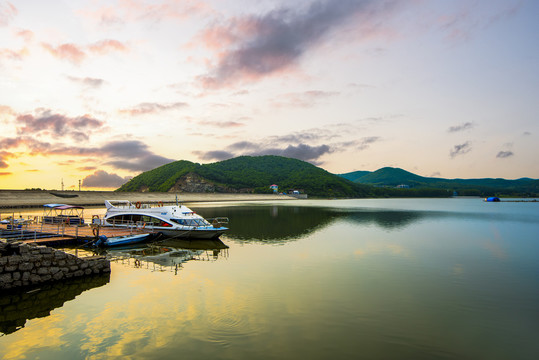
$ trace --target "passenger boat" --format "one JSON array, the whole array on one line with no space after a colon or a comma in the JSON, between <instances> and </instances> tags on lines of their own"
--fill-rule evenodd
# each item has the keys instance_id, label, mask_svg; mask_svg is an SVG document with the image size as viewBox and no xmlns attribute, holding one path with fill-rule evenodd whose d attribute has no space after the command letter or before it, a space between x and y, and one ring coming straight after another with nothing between
<instances>
[{"instance_id":1,"label":"passenger boat","mask_svg":"<svg viewBox=\"0 0 539 360\"><path fill-rule=\"evenodd\" d=\"M121 236L112 237L108 238L102 234L94 244L94 245L98 247L105 247L122 246L136 244L147 240L152 234L147 233L143 234L136 234Z\"/></svg>"},{"instance_id":2,"label":"passenger boat","mask_svg":"<svg viewBox=\"0 0 539 360\"><path fill-rule=\"evenodd\" d=\"M162 233L170 237L200 239L208 239L217 238L229 229L221 225L228 223L228 218L223 218L205 219L184 205L170 205L164 206L162 202L152 203L145 203L137 202L134 204L127 200L105 200L106 212L105 216L101 225L108 226L131 228L136 227Z\"/></svg>"}]
</instances>

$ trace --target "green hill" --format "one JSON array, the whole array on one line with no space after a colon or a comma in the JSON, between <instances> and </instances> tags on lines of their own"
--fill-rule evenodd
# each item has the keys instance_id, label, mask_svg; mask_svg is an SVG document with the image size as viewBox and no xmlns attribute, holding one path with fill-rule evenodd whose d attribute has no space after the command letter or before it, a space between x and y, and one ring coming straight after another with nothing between
<instances>
[{"instance_id":1,"label":"green hill","mask_svg":"<svg viewBox=\"0 0 539 360\"><path fill-rule=\"evenodd\" d=\"M368 171L355 171L353 172L352 172L344 174L340 174L338 175L344 178L353 182L355 182L362 177L372 172Z\"/></svg>"},{"instance_id":2,"label":"green hill","mask_svg":"<svg viewBox=\"0 0 539 360\"><path fill-rule=\"evenodd\" d=\"M301 190L311 196L332 197L365 197L373 195L370 186L354 183L304 161L277 156L261 156L255 157L243 156L223 161L209 164L198 164L187 161L177 161L140 174L121 187L116 191L141 191L164 192L171 191L184 192L255 192L260 193L271 192L269 186L276 183L281 191L287 191L291 188Z\"/></svg>"},{"instance_id":3,"label":"green hill","mask_svg":"<svg viewBox=\"0 0 539 360\"><path fill-rule=\"evenodd\" d=\"M376 185L382 185L395 186L403 184L408 184L427 183L427 178L425 178L399 168L385 167L374 172L370 172L361 177L356 180L361 183Z\"/></svg>"},{"instance_id":4,"label":"green hill","mask_svg":"<svg viewBox=\"0 0 539 360\"><path fill-rule=\"evenodd\" d=\"M367 184L382 187L394 187L400 185L406 185L413 189L443 189L463 195L485 196L490 195L519 196L530 196L535 197L539 192L539 180L527 178L523 178L515 180L485 178L477 179L449 179L429 177L423 177L404 170L399 168L385 167L373 172L365 172L359 171L338 175L345 178L361 184Z\"/></svg>"}]
</instances>

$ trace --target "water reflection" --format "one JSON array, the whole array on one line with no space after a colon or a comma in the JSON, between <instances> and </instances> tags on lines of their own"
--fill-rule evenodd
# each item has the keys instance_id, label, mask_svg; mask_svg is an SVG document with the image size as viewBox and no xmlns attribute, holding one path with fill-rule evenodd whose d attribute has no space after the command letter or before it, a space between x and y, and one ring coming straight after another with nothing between
<instances>
[{"instance_id":1,"label":"water reflection","mask_svg":"<svg viewBox=\"0 0 539 360\"><path fill-rule=\"evenodd\" d=\"M230 230L226 234L228 238L251 242L262 242L273 243L284 242L300 238L306 235L326 226L336 218L342 215L326 208L286 206L235 206L237 207L205 208L199 211L208 217L213 217L218 213L229 218L231 222L229 223Z\"/></svg>"},{"instance_id":2,"label":"water reflection","mask_svg":"<svg viewBox=\"0 0 539 360\"><path fill-rule=\"evenodd\" d=\"M440 216L431 212L417 211L392 211L376 209L346 209L319 207L312 207L290 206L284 205L276 206L243 206L215 208L214 209L206 208L198 210L207 217L216 216L217 213L230 218L230 230L227 234L227 238L249 242L281 243L298 239L315 232L338 220L342 220L360 224L373 224L389 230L397 230L418 221L427 216Z\"/></svg>"},{"instance_id":3,"label":"water reflection","mask_svg":"<svg viewBox=\"0 0 539 360\"><path fill-rule=\"evenodd\" d=\"M110 274L104 274L90 277L71 279L57 283L45 284L36 289L30 290L13 291L7 294L0 295L0 333L5 335L10 334L24 327L27 320L49 316L52 310L63 306L65 302L72 300L85 291L93 288L100 287L110 282Z\"/></svg>"},{"instance_id":4,"label":"water reflection","mask_svg":"<svg viewBox=\"0 0 539 360\"><path fill-rule=\"evenodd\" d=\"M408 202L410 209L394 209L370 207L348 207L343 202L342 207L276 205L251 205L227 206L211 208L191 206L206 217L225 216L230 219L229 230L227 238L244 242L256 242L277 244L299 239L322 229L337 221L344 221L363 226L374 225L388 231L399 231L413 224L426 220L437 220L452 219L476 221L515 221L531 223L536 222L536 217L528 214L497 213L486 207L470 211L456 210L449 207L445 209L427 209L421 208L422 203ZM412 207L416 205L416 210Z\"/></svg>"},{"instance_id":5,"label":"water reflection","mask_svg":"<svg viewBox=\"0 0 539 360\"><path fill-rule=\"evenodd\" d=\"M191 240L175 239L170 238L151 243L118 248L100 249L94 250L97 254L106 256L109 260L123 263L135 268L147 269L154 271L172 271L176 274L183 268L183 264L189 261L215 261L219 259L228 257L228 246L218 239L212 240Z\"/></svg>"}]
</instances>

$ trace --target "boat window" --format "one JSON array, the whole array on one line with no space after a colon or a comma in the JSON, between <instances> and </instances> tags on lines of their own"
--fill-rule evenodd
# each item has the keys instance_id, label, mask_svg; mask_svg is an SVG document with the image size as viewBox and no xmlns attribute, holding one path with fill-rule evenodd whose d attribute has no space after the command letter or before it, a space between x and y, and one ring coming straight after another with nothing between
<instances>
[{"instance_id":1,"label":"boat window","mask_svg":"<svg viewBox=\"0 0 539 360\"><path fill-rule=\"evenodd\" d=\"M210 224L205 220L203 219L181 219L175 218L170 220L181 225L188 226L206 226Z\"/></svg>"},{"instance_id":2,"label":"boat window","mask_svg":"<svg viewBox=\"0 0 539 360\"><path fill-rule=\"evenodd\" d=\"M172 221L178 224L183 225L187 225L185 220L183 219L172 218L171 221Z\"/></svg>"}]
</instances>

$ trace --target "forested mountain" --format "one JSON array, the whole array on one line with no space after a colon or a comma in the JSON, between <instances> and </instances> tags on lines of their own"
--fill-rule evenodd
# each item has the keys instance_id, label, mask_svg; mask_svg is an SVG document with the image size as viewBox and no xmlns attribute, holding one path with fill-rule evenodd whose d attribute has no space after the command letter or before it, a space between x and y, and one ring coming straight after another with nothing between
<instances>
[{"instance_id":1,"label":"forested mountain","mask_svg":"<svg viewBox=\"0 0 539 360\"><path fill-rule=\"evenodd\" d=\"M304 161L277 156L261 156L255 157L244 156L209 164L199 164L186 161L177 161L143 173L137 176L121 187L116 191L158 191L165 192L169 191L186 192L271 192L269 185L278 184L280 191L301 190L311 196L336 197L363 197L372 196L372 187L355 183L333 174Z\"/></svg>"},{"instance_id":2,"label":"forested mountain","mask_svg":"<svg viewBox=\"0 0 539 360\"><path fill-rule=\"evenodd\" d=\"M398 168L386 167L373 172L361 171L338 175L332 174L309 163L295 159L269 155L252 157L244 156L209 164L199 164L183 160L170 163L140 174L121 187L117 191L183 192L270 193L270 185L275 184L279 186L279 191L299 190L311 196L320 197L358 198L363 197L442 197L451 196L456 192L460 195L489 196L539 196L539 180L527 179L510 180L500 179L450 179L423 177ZM396 189L400 185L405 185L405 189Z\"/></svg>"},{"instance_id":3,"label":"forested mountain","mask_svg":"<svg viewBox=\"0 0 539 360\"><path fill-rule=\"evenodd\" d=\"M499 194L499 195L530 196L537 196L539 193L539 180L525 178L514 180L485 178L479 179L449 179L429 177L423 177L404 170L399 168L385 167L373 172L358 171L339 175L356 183L387 187L394 187L400 185L406 185L413 189L429 188L434 189L444 189L456 192L461 195L474 195L481 196Z\"/></svg>"}]
</instances>

